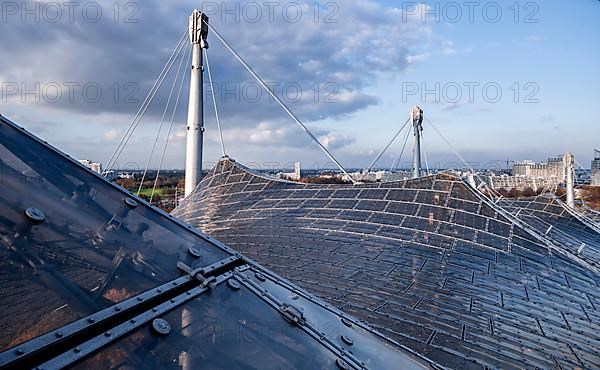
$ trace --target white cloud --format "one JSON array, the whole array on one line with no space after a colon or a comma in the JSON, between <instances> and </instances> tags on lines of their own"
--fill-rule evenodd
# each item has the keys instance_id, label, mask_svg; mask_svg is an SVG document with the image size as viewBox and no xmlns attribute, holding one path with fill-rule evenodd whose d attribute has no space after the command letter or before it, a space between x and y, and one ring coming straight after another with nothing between
<instances>
[{"instance_id":1,"label":"white cloud","mask_svg":"<svg viewBox=\"0 0 600 370\"><path fill-rule=\"evenodd\" d=\"M453 41L444 41L441 49L441 53L446 56L453 56L457 54L458 54L458 50L456 48Z\"/></svg>"},{"instance_id":2,"label":"white cloud","mask_svg":"<svg viewBox=\"0 0 600 370\"><path fill-rule=\"evenodd\" d=\"M410 55L406 57L406 61L409 63L417 63L422 62L428 59L431 55L432 54L428 52L426 53L417 54L413 55Z\"/></svg>"},{"instance_id":3,"label":"white cloud","mask_svg":"<svg viewBox=\"0 0 600 370\"><path fill-rule=\"evenodd\" d=\"M73 23L64 17L57 23L42 22L34 25L18 22L4 22L0 24L3 43L0 53L3 81L46 84L55 82L63 86L63 98L56 103L27 104L27 112L48 110L60 126L62 121L80 122L80 131L60 134L70 141L77 135L91 135L99 141L116 141L122 136L169 55L174 45L186 28L189 11L201 4L187 0L173 4L155 0L138 2L137 23L114 22L110 3L94 3L103 7L103 18L94 24L76 16ZM314 18L313 0L300 0L304 15L296 24L282 19L281 5L272 22L264 11L260 22L252 23L243 17L237 23L230 14L223 23L221 14L211 14L211 22L264 79L281 84L295 83L301 86L303 94L299 101L287 104L306 123L314 125L317 120L331 119L340 121L379 102L379 98L367 92L379 79L405 72L407 68L430 57L429 47L433 39L433 29L422 22L419 15L411 15L404 22L401 10L370 0L338 2L339 8L334 14L322 8L317 23ZM217 101L228 146L254 145L302 148L310 142L306 137L264 91L262 100L252 104L238 91L236 97ZM212 71L216 82L228 84L254 82L211 33L209 37ZM173 74L165 82L145 116L142 125L159 121L166 101ZM331 148L343 148L352 144L356 139L342 135L336 130L315 130L315 134ZM185 142L185 120L188 85L186 81L171 140ZM102 90L102 98L97 102L87 102L81 88L87 83L99 84ZM141 127L131 140L141 147L148 145L140 137L154 137ZM234 9L239 0L227 0L217 4L219 9ZM77 83L72 102L63 83ZM212 125L212 104L206 106L207 126ZM216 129L213 125L207 135L207 140L214 140ZM331 23L324 21L329 14L335 22Z\"/></svg>"},{"instance_id":4,"label":"white cloud","mask_svg":"<svg viewBox=\"0 0 600 370\"><path fill-rule=\"evenodd\" d=\"M186 129L178 129L180 130L176 130L172 136L173 137L177 140L185 140L187 133Z\"/></svg>"},{"instance_id":5,"label":"white cloud","mask_svg":"<svg viewBox=\"0 0 600 370\"><path fill-rule=\"evenodd\" d=\"M229 128L224 130L223 134L226 146L231 145L228 143L236 143L242 145L253 145L261 147L300 148L304 147L313 149L315 145L305 132L292 122L284 121L264 121L254 126ZM334 131L313 127L309 127L311 131L323 145L330 149L339 149L355 143L356 139L347 135ZM216 133L210 138L214 141L218 140Z\"/></svg>"},{"instance_id":6,"label":"white cloud","mask_svg":"<svg viewBox=\"0 0 600 370\"><path fill-rule=\"evenodd\" d=\"M123 133L121 129L116 128L112 128L105 132L103 136L106 141L113 141L117 139L118 138L122 137Z\"/></svg>"},{"instance_id":7,"label":"white cloud","mask_svg":"<svg viewBox=\"0 0 600 370\"><path fill-rule=\"evenodd\" d=\"M302 10L302 17L296 22L286 21L282 5L275 7L274 19L270 21L266 7L259 22L250 22L250 16L237 0L229 0L204 6L217 6L217 14L211 14L211 22L251 65L268 81L299 84L304 94L301 101L293 105L294 111L308 120L342 117L362 109L375 102L362 91L375 82L379 74L403 72L410 63L418 63L420 52L410 53L423 45L423 36L432 31L413 14L404 22L401 10L369 0L337 3L338 8L321 9L316 22L313 2L308 0L297 2ZM57 110L95 115L101 112L133 114L149 89L179 36L186 27L188 12L199 4L187 0L177 6L167 6L157 0L138 3L137 23L114 22L109 3L94 3L103 7L103 17L95 24L76 16L72 23L65 16L57 23L41 22L34 27L20 22L0 24L3 41L0 57L4 60L2 73L6 81L47 84L76 82L74 102L69 100L65 86L62 99L55 103L39 102ZM216 82L255 82L226 51L214 36L209 33L211 61ZM221 102L224 117L252 117L257 121L281 117L275 109L263 109L240 96ZM303 98L312 94L314 84L332 83L345 94L352 94L353 99L342 99L335 105L316 99ZM147 116L160 116L171 81L169 77L148 111ZM84 96L83 86L90 82L101 86L102 96L98 102L90 103ZM224 9L236 9L236 4L241 9L239 15L223 14ZM131 93L138 103L124 103ZM264 101L271 101L263 91Z\"/></svg>"},{"instance_id":8,"label":"white cloud","mask_svg":"<svg viewBox=\"0 0 600 370\"><path fill-rule=\"evenodd\" d=\"M336 133L331 133L319 139L323 143L323 145L329 149L338 149L349 145L355 142L356 140L355 138L347 136L342 134Z\"/></svg>"}]
</instances>

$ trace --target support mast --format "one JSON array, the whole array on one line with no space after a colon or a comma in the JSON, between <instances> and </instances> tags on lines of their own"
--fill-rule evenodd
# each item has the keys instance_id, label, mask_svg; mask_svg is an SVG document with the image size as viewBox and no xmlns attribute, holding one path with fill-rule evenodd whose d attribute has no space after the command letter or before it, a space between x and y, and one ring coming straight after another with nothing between
<instances>
[{"instance_id":1,"label":"support mast","mask_svg":"<svg viewBox=\"0 0 600 370\"><path fill-rule=\"evenodd\" d=\"M192 61L187 124L186 166L185 175L185 196L188 196L195 188L201 180L202 174L203 136L204 131L203 102L203 74L204 68L203 64L202 49L208 48L207 38L208 32L208 17L203 13L195 9L189 18L189 31L190 41L192 45Z\"/></svg>"},{"instance_id":2,"label":"support mast","mask_svg":"<svg viewBox=\"0 0 600 370\"><path fill-rule=\"evenodd\" d=\"M421 133L423 130L422 124L423 120L423 111L420 107L416 106L411 109L411 118L414 130L414 137L413 160L413 173L412 177L415 178L421 177Z\"/></svg>"},{"instance_id":3,"label":"support mast","mask_svg":"<svg viewBox=\"0 0 600 370\"><path fill-rule=\"evenodd\" d=\"M567 206L571 208L571 209L575 209L574 181L574 156L571 152L564 155L564 162L566 169L566 184L567 188L566 192L567 198Z\"/></svg>"}]
</instances>

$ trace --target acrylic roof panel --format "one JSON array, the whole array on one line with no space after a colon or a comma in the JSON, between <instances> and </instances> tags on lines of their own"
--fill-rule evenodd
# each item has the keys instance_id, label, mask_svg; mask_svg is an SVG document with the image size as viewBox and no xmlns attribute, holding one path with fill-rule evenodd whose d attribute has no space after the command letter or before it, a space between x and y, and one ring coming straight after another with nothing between
<instances>
[{"instance_id":1,"label":"acrylic roof panel","mask_svg":"<svg viewBox=\"0 0 600 370\"><path fill-rule=\"evenodd\" d=\"M455 368L597 368L600 364L600 279L596 270L565 246L552 244L533 229L525 226L503 209L486 200L456 177L445 174L402 182L358 185L314 185L293 183L260 177L230 159L223 159L202 181L195 191L173 213L249 256L349 314L361 319L387 336L446 367ZM262 183L262 191L251 185Z\"/></svg>"},{"instance_id":2,"label":"acrylic roof panel","mask_svg":"<svg viewBox=\"0 0 600 370\"><path fill-rule=\"evenodd\" d=\"M586 205L583 205L580 210L587 219L593 222L599 227L600 227L600 212L597 211L593 209Z\"/></svg>"},{"instance_id":3,"label":"acrylic roof panel","mask_svg":"<svg viewBox=\"0 0 600 370\"><path fill-rule=\"evenodd\" d=\"M558 244L566 248L594 266L600 266L600 228L575 211L570 210L552 194L528 198L501 200L499 204L521 220Z\"/></svg>"},{"instance_id":4,"label":"acrylic roof panel","mask_svg":"<svg viewBox=\"0 0 600 370\"><path fill-rule=\"evenodd\" d=\"M164 220L165 216L145 206L134 208L125 203L127 195L78 166L62 158L50 149L42 146L13 127L3 123L0 127L0 162L2 177L2 191L0 197L1 272L2 306L0 341L0 350L96 311L108 303L119 301L158 283L178 276L176 269L171 268L190 246L197 248L208 265L231 254L207 242L175 223ZM37 225L26 217L25 210L31 206L45 213L45 220Z\"/></svg>"},{"instance_id":5,"label":"acrylic roof panel","mask_svg":"<svg viewBox=\"0 0 600 370\"><path fill-rule=\"evenodd\" d=\"M15 369L36 367L57 368L74 365L83 368L180 368L184 366L211 368L391 368L398 364L406 368L428 368L432 363L391 341L372 329L305 292L219 242L184 224L105 180L0 116L0 246L0 368Z\"/></svg>"},{"instance_id":6,"label":"acrylic roof panel","mask_svg":"<svg viewBox=\"0 0 600 370\"><path fill-rule=\"evenodd\" d=\"M336 315L323 309L303 293L291 291L266 275L257 274L255 269L242 269L235 273L241 288L235 289L225 285L220 285L213 289L210 294L171 311L164 318L179 325L173 328L176 332L169 341L154 335L148 326L131 333L110 350L101 352L79 364L76 368L87 369L96 369L131 367L147 369L303 369L337 369L338 356L321 343L311 338L311 331L299 331L282 318L275 308L265 307L264 296L268 296L271 303L291 297L302 306L305 325L323 331L325 340L345 346L351 351L359 366L376 369L391 368L427 368L426 362L394 351L368 330L348 321L343 324Z\"/></svg>"}]
</instances>

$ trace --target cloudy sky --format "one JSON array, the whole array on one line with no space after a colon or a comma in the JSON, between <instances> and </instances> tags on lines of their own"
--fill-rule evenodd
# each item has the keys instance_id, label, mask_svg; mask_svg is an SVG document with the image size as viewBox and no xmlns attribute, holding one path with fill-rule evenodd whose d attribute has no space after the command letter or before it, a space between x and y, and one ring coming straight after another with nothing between
<instances>
[{"instance_id":1,"label":"cloudy sky","mask_svg":"<svg viewBox=\"0 0 600 370\"><path fill-rule=\"evenodd\" d=\"M600 51L598 46L600 2L593 0L518 2L417 2L382 0L253 2L219 1L213 2L165 1L31 2L3 0L0 12L0 112L73 156L107 162L187 27L187 17L193 8L205 9L213 25L346 167L365 167L407 119L411 105L422 105L428 119L473 166L506 166L506 160L542 159L572 150L580 163L588 168L594 147L600 147L600 84ZM301 160L305 167L324 166L329 161L284 112L269 97L214 36L209 34L209 54L227 153L241 162L266 167ZM181 62L180 77L185 77L163 168L184 168L189 46L187 40L119 160L119 166L145 167L162 118L166 117L150 167L157 168L181 80L174 80ZM458 159L431 126L426 122L424 136L429 166L443 166ZM205 164L209 167L221 154L213 108L207 97ZM401 150L403 134L379 163L388 167ZM172 89L171 105L164 111Z\"/></svg>"}]
</instances>

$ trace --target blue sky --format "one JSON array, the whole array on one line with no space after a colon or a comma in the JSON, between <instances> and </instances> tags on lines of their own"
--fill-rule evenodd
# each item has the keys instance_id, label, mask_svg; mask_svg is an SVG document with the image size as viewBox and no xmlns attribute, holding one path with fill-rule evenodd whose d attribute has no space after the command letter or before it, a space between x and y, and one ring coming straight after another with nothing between
<instances>
[{"instance_id":1,"label":"blue sky","mask_svg":"<svg viewBox=\"0 0 600 370\"><path fill-rule=\"evenodd\" d=\"M316 22L313 2L283 2L275 7L272 21L265 14L256 20L252 8L237 8L234 1L225 2L237 15L222 16L221 2L203 4L211 14L211 22L266 80L301 87L304 99L289 105L347 167L366 166L407 118L411 106L416 104L468 161L481 165L519 159L539 160L572 150L580 163L588 168L594 147L600 147L599 110L600 54L598 46L600 2L592 0L520 2L517 21L512 2L481 2L474 8L473 23L463 2L424 2L415 7L413 2L356 0L321 3ZM104 4L102 17L93 22L76 9L72 21L64 15L52 23L53 9L45 9L38 22L30 15L22 19L23 9L4 8L0 27L3 43L1 52L2 113L74 156L105 162L127 128L139 105L125 100L128 93L141 102L187 24L187 14L198 2L144 1L133 6L118 2L119 14ZM232 87L239 82L238 97L220 96L219 103L228 154L247 163L302 161L307 166L327 163L326 158L267 97L251 103L240 87L254 87L251 77L230 57L214 36L209 36L211 61L216 82ZM146 163L174 75L170 75L119 161L141 167ZM180 105L165 162L168 168L183 168L186 102ZM457 161L445 143L425 124L425 142L430 164ZM220 154L212 108L206 108L206 162L214 162ZM73 102L67 98L67 82L98 84L104 97L94 104L82 99L77 86ZM36 83L50 91L57 83L64 95L56 101L36 100L36 93L23 95L22 86L32 89ZM304 12L294 23L284 16L283 9L293 10L300 3ZM439 83L440 93L407 95L407 87L434 89ZM401 147L400 139L380 162L388 167ZM337 103L325 102L323 92L333 85ZM503 95L493 102L495 88L500 88ZM475 84L473 98L469 101L469 83ZM315 82L319 86L320 96L314 103ZM462 99L455 99L456 86L461 87ZM159 154L155 154L150 167L157 167ZM456 4L464 14L455 19ZM256 7L267 10L263 2L255 2ZM483 86L487 84L491 90L484 96ZM502 9L502 16L496 17L497 8ZM128 15L136 23L124 22ZM115 102L114 91L121 92ZM486 6L488 19L482 13Z\"/></svg>"},{"instance_id":2,"label":"blue sky","mask_svg":"<svg viewBox=\"0 0 600 370\"><path fill-rule=\"evenodd\" d=\"M509 157L513 160L523 158L542 160L549 155L572 151L577 155L579 161L587 167L592 153L591 149L600 141L599 118L600 110L595 101L600 92L600 52L595 39L600 27L596 19L600 10L600 2L578 0L573 2L546 1L539 4L538 23L514 23L511 11L498 23L494 24L479 20L472 24L466 20L453 25L441 23L435 26L433 34L442 34L445 39L452 41L457 53L446 53L430 48L431 56L393 80L378 82L378 93L385 100L382 104L360 113L356 122L374 117L382 117L386 126L391 126L393 119L386 114L397 106L398 86L403 81L417 82L433 89L437 81L443 86L453 82L499 83L503 90L503 98L496 104L488 103L476 89L475 102L453 105L413 103L422 104L431 119L468 160L480 163L491 160ZM430 130L425 132L429 150L445 152L446 147ZM533 82L540 88L535 97L540 102L525 104L526 93L534 92L533 88L523 89L527 82ZM514 92L510 90L516 81L520 83L521 95L518 103L514 103ZM368 127L357 131L362 135L368 135ZM442 162L445 156L432 154ZM390 132L381 132L380 141Z\"/></svg>"}]
</instances>

